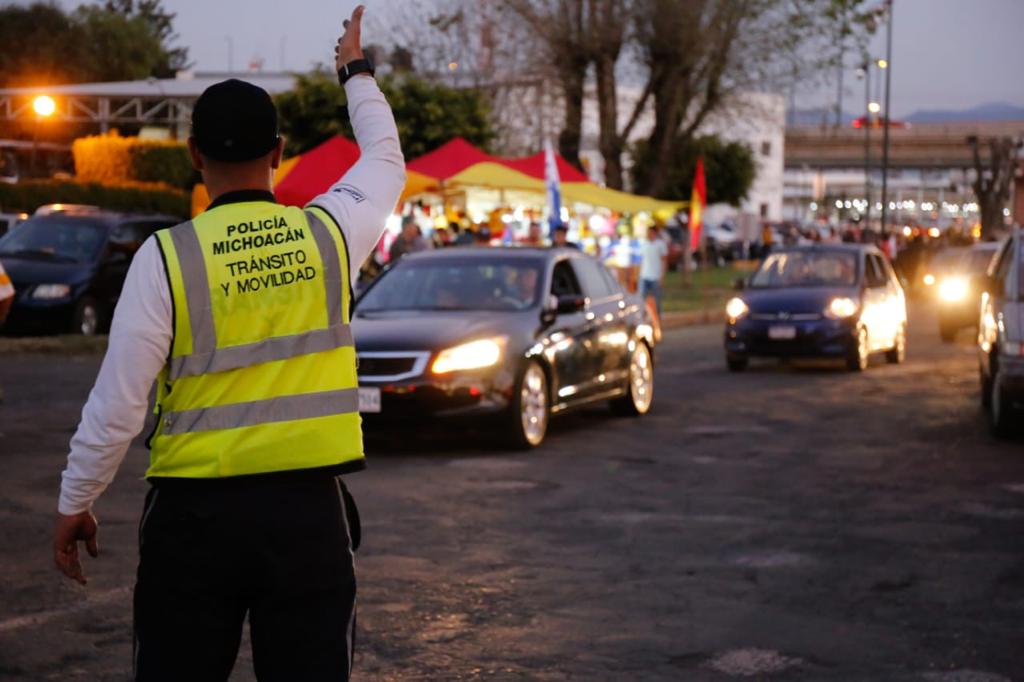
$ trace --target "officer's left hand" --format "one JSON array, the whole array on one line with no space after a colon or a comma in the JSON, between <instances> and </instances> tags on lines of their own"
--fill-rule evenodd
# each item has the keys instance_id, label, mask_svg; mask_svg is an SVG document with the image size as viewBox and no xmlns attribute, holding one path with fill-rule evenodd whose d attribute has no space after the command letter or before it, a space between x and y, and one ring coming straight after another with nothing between
<instances>
[{"instance_id":1,"label":"officer's left hand","mask_svg":"<svg viewBox=\"0 0 1024 682\"><path fill-rule=\"evenodd\" d=\"M362 4L355 8L350 19L343 21L345 32L339 39L335 49L336 55L336 70L340 70L346 64L364 57L361 47L361 21L365 8Z\"/></svg>"},{"instance_id":2,"label":"officer's left hand","mask_svg":"<svg viewBox=\"0 0 1024 682\"><path fill-rule=\"evenodd\" d=\"M58 514L54 532L54 559L59 570L65 575L83 585L87 583L80 561L78 545L79 541L84 541L88 552L93 558L98 557L98 546L97 539L98 523L92 512L88 510L75 515L68 515Z\"/></svg>"}]
</instances>

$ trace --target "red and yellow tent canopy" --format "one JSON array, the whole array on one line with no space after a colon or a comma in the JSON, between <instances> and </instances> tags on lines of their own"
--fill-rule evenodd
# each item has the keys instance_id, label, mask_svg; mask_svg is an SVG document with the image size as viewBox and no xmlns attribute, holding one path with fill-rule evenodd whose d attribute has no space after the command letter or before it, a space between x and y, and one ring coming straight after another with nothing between
<instances>
[{"instance_id":1,"label":"red and yellow tent canopy","mask_svg":"<svg viewBox=\"0 0 1024 682\"><path fill-rule=\"evenodd\" d=\"M545 156L543 152L520 158L502 158L489 155L462 138L455 138L437 149L407 163L407 182L401 200L424 194L441 194L473 188L516 191L543 195L546 191L545 178ZM360 151L355 143L341 136L335 136L307 152L283 161L275 173L274 191L278 201L287 205L304 206L316 196L325 191L359 159ZM665 201L605 188L591 182L587 176L556 154L563 203L575 203L604 208L624 213L674 211L685 206L686 202ZM210 203L203 186L199 184L193 194L193 214L200 212Z\"/></svg>"}]
</instances>

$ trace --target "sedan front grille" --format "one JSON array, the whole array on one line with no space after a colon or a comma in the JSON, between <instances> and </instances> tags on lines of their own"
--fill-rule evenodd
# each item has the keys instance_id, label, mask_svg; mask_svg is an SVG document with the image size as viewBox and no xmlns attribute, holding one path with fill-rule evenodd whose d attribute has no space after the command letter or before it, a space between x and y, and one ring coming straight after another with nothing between
<instances>
[{"instance_id":1,"label":"sedan front grille","mask_svg":"<svg viewBox=\"0 0 1024 682\"><path fill-rule=\"evenodd\" d=\"M396 381L416 377L423 374L430 352L368 352L358 352L358 375L360 380L366 380L375 382L390 381Z\"/></svg>"},{"instance_id":2,"label":"sedan front grille","mask_svg":"<svg viewBox=\"0 0 1024 682\"><path fill-rule=\"evenodd\" d=\"M750 317L754 320L765 321L788 322L794 322L817 321L822 319L822 314L818 313L753 313Z\"/></svg>"}]
</instances>

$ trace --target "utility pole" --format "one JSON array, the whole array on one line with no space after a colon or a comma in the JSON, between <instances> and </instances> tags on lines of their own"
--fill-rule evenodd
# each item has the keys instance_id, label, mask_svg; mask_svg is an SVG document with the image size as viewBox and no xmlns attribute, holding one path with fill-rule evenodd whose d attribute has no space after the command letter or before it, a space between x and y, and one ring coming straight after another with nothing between
<instances>
[{"instance_id":1,"label":"utility pole","mask_svg":"<svg viewBox=\"0 0 1024 682\"><path fill-rule=\"evenodd\" d=\"M887 65L885 77L885 98L883 124L882 188L881 193L882 200L881 217L881 232L885 234L888 206L888 189L887 176L889 156L889 142L891 122L891 101L890 96L891 90L892 54L893 10L893 0L886 0L887 26L887 44L886 59Z\"/></svg>"},{"instance_id":2,"label":"utility pole","mask_svg":"<svg viewBox=\"0 0 1024 682\"><path fill-rule=\"evenodd\" d=\"M871 210L872 206L870 164L870 131L871 127L870 96L871 85L870 72L871 60L866 57L862 68L865 85L865 101L863 125L864 129L864 189L867 206L864 215L864 229L870 229L871 222Z\"/></svg>"}]
</instances>

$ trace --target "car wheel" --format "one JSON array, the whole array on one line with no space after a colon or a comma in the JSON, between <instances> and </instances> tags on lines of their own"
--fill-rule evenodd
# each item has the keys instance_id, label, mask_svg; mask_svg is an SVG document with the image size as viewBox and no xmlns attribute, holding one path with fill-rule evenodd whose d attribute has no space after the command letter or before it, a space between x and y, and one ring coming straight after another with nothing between
<instances>
[{"instance_id":1,"label":"car wheel","mask_svg":"<svg viewBox=\"0 0 1024 682\"><path fill-rule=\"evenodd\" d=\"M997 366L993 372L990 382L990 406L989 411L990 425L993 435L999 438L1005 438L1011 434L1015 425L1015 409L1013 404L1002 387L1001 374Z\"/></svg>"},{"instance_id":2,"label":"car wheel","mask_svg":"<svg viewBox=\"0 0 1024 682\"><path fill-rule=\"evenodd\" d=\"M84 298L76 305L72 317L71 333L80 334L86 336L94 336L98 331L100 323L100 312L98 306L94 300L89 298Z\"/></svg>"},{"instance_id":3,"label":"car wheel","mask_svg":"<svg viewBox=\"0 0 1024 682\"><path fill-rule=\"evenodd\" d=\"M653 363L650 350L646 344L638 341L636 347L630 357L629 381L626 395L611 401L612 410L619 414L630 416L640 416L647 413L650 409L653 399L654 380Z\"/></svg>"},{"instance_id":4,"label":"car wheel","mask_svg":"<svg viewBox=\"0 0 1024 682\"><path fill-rule=\"evenodd\" d=\"M897 333L894 345L886 354L886 359L889 364L901 364L905 361L906 353L906 328L904 327Z\"/></svg>"},{"instance_id":5,"label":"car wheel","mask_svg":"<svg viewBox=\"0 0 1024 682\"><path fill-rule=\"evenodd\" d=\"M955 341L959 329L952 323L946 320L940 319L939 326L939 331L942 341L946 343L951 343Z\"/></svg>"},{"instance_id":6,"label":"car wheel","mask_svg":"<svg viewBox=\"0 0 1024 682\"><path fill-rule=\"evenodd\" d=\"M858 330L855 345L849 351L846 362L847 369L854 372L860 372L865 370L869 367L870 355L867 329L862 326Z\"/></svg>"},{"instance_id":7,"label":"car wheel","mask_svg":"<svg viewBox=\"0 0 1024 682\"><path fill-rule=\"evenodd\" d=\"M528 449L538 446L544 439L550 418L550 403L547 377L543 368L536 361L530 361L522 369L515 386L512 404L507 415L507 436L512 446L518 449Z\"/></svg>"},{"instance_id":8,"label":"car wheel","mask_svg":"<svg viewBox=\"0 0 1024 682\"><path fill-rule=\"evenodd\" d=\"M741 372L748 368L749 361L749 357L744 355L728 353L726 355L726 363L730 372Z\"/></svg>"}]
</instances>

